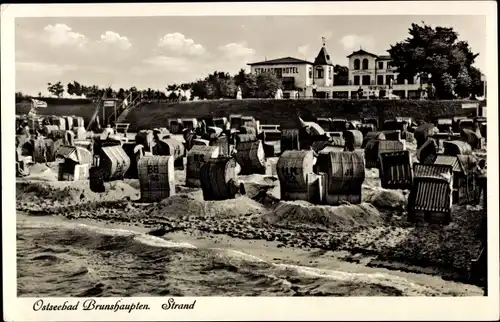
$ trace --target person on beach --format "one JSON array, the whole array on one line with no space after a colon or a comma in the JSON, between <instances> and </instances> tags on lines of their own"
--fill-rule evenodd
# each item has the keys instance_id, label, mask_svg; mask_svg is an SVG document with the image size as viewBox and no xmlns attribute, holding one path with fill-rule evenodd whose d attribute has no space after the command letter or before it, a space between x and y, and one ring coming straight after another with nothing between
<instances>
[{"instance_id":1,"label":"person on beach","mask_svg":"<svg viewBox=\"0 0 500 322\"><path fill-rule=\"evenodd\" d=\"M447 133L450 135L453 135L454 133L451 125L449 125L447 129Z\"/></svg>"},{"instance_id":2,"label":"person on beach","mask_svg":"<svg viewBox=\"0 0 500 322\"><path fill-rule=\"evenodd\" d=\"M312 85L312 90L313 98L316 98L317 90L317 86L314 81Z\"/></svg>"}]
</instances>

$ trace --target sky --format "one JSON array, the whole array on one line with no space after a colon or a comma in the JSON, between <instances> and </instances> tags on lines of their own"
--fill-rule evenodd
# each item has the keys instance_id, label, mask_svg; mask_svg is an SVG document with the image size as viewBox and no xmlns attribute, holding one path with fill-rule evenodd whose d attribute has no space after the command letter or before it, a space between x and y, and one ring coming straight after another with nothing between
<instances>
[{"instance_id":1,"label":"sky","mask_svg":"<svg viewBox=\"0 0 500 322\"><path fill-rule=\"evenodd\" d=\"M16 52L16 91L32 95L47 94L47 83L61 81L64 85L75 80L83 84L129 88L135 86L140 89L150 88L164 90L167 85L194 81L216 70L235 73L242 68L249 70L248 63L290 56L313 61L322 46L321 37L325 37L328 51L334 64L347 65L347 55L361 48L375 54L386 54L391 45L408 38L408 29L412 23L424 22L433 26L453 27L459 33L459 40L467 40L473 52L480 54L474 65L484 71L486 64L486 21L484 16L400 16L378 16L267 16L143 17L100 17L16 18L15 40Z\"/></svg>"}]
</instances>

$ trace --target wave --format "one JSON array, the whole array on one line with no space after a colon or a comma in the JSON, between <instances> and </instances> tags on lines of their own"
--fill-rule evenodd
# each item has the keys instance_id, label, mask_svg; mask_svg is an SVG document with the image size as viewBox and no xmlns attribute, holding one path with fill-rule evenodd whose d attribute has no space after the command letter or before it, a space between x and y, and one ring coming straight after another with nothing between
<instances>
[{"instance_id":1,"label":"wave","mask_svg":"<svg viewBox=\"0 0 500 322\"><path fill-rule=\"evenodd\" d=\"M321 295L432 295L436 292L430 288L415 284L405 278L383 273L356 273L289 264L273 263L237 249L215 248L200 248L185 242L176 242L137 231L117 228L105 228L87 224L67 222L24 222L18 223L18 231L26 240L18 243L18 278L21 295L30 296L109 296L165 295L208 296L214 295L255 296L267 296L294 295L298 296ZM37 268L37 263L43 263L43 271Z\"/></svg>"}]
</instances>

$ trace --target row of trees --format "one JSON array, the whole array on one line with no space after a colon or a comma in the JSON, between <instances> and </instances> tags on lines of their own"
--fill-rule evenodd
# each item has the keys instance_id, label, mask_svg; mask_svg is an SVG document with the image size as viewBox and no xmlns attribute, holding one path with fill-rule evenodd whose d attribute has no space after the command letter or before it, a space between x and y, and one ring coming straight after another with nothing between
<instances>
[{"instance_id":1,"label":"row of trees","mask_svg":"<svg viewBox=\"0 0 500 322\"><path fill-rule=\"evenodd\" d=\"M237 74L232 76L224 72L215 72L207 76L205 79L199 80L191 84L191 99L195 98L204 99L236 98L239 86L243 98L272 98L278 89L283 87L281 80L276 76L270 73L258 74L260 75L246 73L242 68Z\"/></svg>"},{"instance_id":2,"label":"row of trees","mask_svg":"<svg viewBox=\"0 0 500 322\"><path fill-rule=\"evenodd\" d=\"M104 88L97 85L83 85L76 81L74 81L64 86L61 82L53 83L48 83L48 92L57 97L62 97L65 91L70 95L79 97L84 96L90 99L100 98L104 96L109 98L113 97L114 98L124 99L131 93L142 96L145 99L168 99L167 95L162 91L150 89L152 88L140 90L135 87L124 89L125 88L114 89L111 87Z\"/></svg>"},{"instance_id":3,"label":"row of trees","mask_svg":"<svg viewBox=\"0 0 500 322\"><path fill-rule=\"evenodd\" d=\"M228 73L216 71L205 78L196 81L192 83L174 84L166 86L166 91L154 90L150 88L142 90L132 87L128 89L120 88L117 90L111 87L103 88L96 85L83 85L76 81L69 83L65 86L60 82L47 84L49 93L57 97L62 97L65 91L70 95L79 97L84 96L90 99L104 97L114 97L123 99L131 93L140 95L146 100L155 100L186 101L189 95L191 100L195 98L204 99L236 98L238 87L241 88L243 97L248 98L270 98L274 96L278 88L282 88L281 80L274 75L270 74L263 74L259 75L249 74L242 69L235 76ZM190 91L190 95L186 94Z\"/></svg>"}]
</instances>

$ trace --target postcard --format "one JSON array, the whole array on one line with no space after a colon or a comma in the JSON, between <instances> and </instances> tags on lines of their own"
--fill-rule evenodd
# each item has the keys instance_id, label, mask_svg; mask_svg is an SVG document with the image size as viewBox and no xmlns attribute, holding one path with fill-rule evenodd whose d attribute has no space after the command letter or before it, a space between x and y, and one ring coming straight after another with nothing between
<instances>
[{"instance_id":1,"label":"postcard","mask_svg":"<svg viewBox=\"0 0 500 322\"><path fill-rule=\"evenodd\" d=\"M330 2L63 4L2 4L2 110L2 178L4 321L363 320L496 320L499 316L498 122L498 69L496 2L486 1Z\"/></svg>"}]
</instances>

